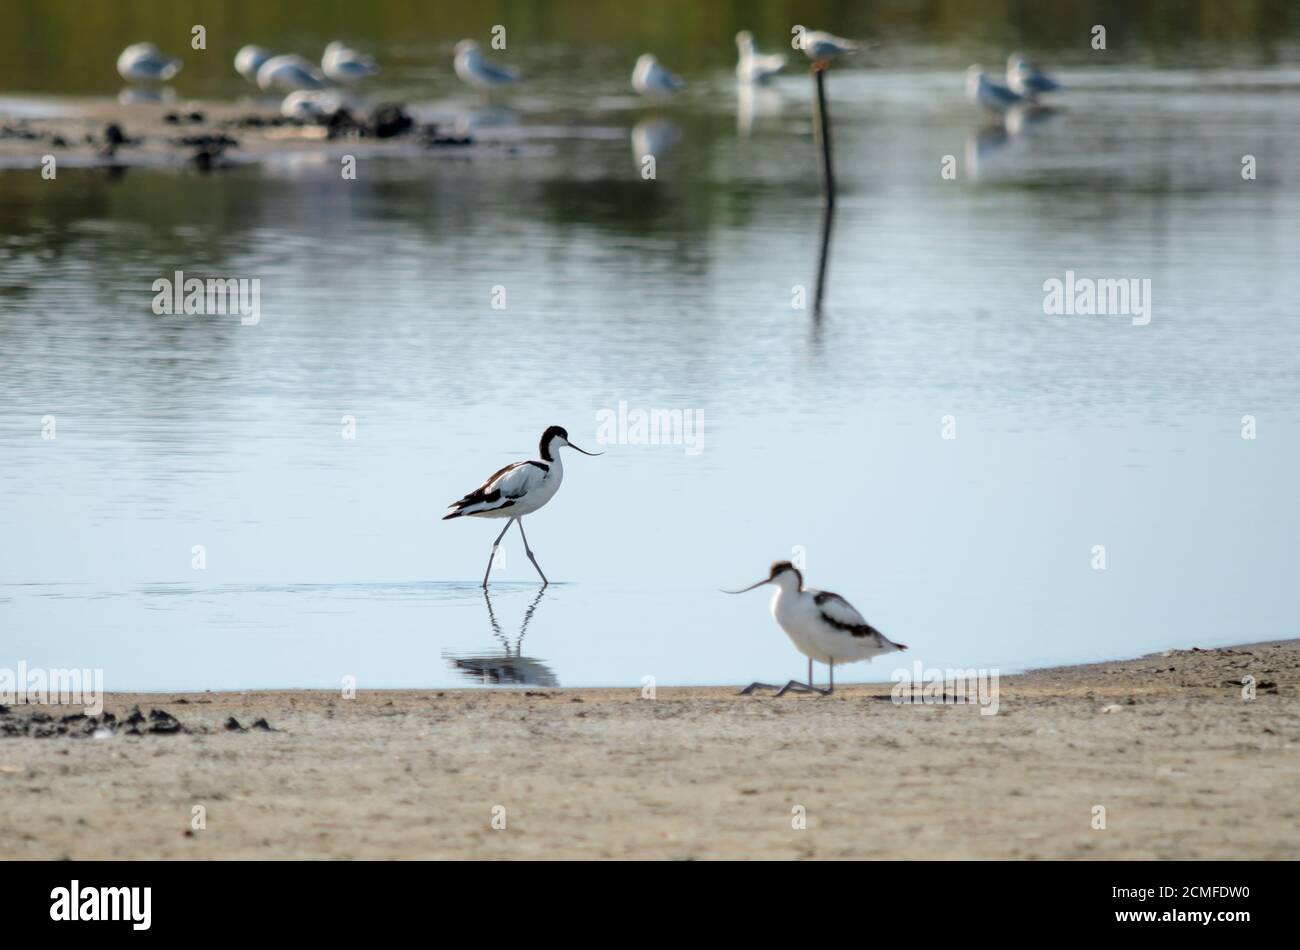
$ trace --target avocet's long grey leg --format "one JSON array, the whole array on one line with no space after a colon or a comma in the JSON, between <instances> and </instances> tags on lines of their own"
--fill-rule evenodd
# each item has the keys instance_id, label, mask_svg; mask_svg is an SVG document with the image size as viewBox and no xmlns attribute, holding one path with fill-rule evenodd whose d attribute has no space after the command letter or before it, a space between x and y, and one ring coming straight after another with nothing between
<instances>
[{"instance_id":1,"label":"avocet's long grey leg","mask_svg":"<svg viewBox=\"0 0 1300 950\"><path fill-rule=\"evenodd\" d=\"M522 524L522 518L516 519L517 520L524 543L527 556L533 564L541 577L543 582L543 586L547 586L549 582L539 565L533 553L529 547L525 533Z\"/></svg>"},{"instance_id":2,"label":"avocet's long grey leg","mask_svg":"<svg viewBox=\"0 0 1300 950\"><path fill-rule=\"evenodd\" d=\"M776 690L780 688L775 685L758 682L754 682L740 691L739 695L749 695L760 689L769 689Z\"/></svg>"},{"instance_id":3,"label":"avocet's long grey leg","mask_svg":"<svg viewBox=\"0 0 1300 950\"><path fill-rule=\"evenodd\" d=\"M834 663L834 658L829 658L829 687L827 691L827 695L833 694L834 689L833 675Z\"/></svg>"},{"instance_id":4,"label":"avocet's long grey leg","mask_svg":"<svg viewBox=\"0 0 1300 950\"><path fill-rule=\"evenodd\" d=\"M808 660L808 668L807 685L814 685L813 672L813 661L811 657Z\"/></svg>"},{"instance_id":5,"label":"avocet's long grey leg","mask_svg":"<svg viewBox=\"0 0 1300 950\"><path fill-rule=\"evenodd\" d=\"M483 589L486 590L488 585L488 579L497 549L504 535L511 525L517 519L511 518L493 543L487 567L482 584Z\"/></svg>"}]
</instances>

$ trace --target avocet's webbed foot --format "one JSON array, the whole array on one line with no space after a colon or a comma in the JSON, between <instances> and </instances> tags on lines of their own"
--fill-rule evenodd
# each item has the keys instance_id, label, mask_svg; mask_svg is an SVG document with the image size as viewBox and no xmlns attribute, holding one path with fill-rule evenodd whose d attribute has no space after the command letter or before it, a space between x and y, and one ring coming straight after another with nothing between
<instances>
[{"instance_id":1,"label":"avocet's webbed foot","mask_svg":"<svg viewBox=\"0 0 1300 950\"><path fill-rule=\"evenodd\" d=\"M822 696L830 695L830 691L819 688L809 684L791 680L775 694L778 698L784 695L788 692L801 692L812 693Z\"/></svg>"}]
</instances>

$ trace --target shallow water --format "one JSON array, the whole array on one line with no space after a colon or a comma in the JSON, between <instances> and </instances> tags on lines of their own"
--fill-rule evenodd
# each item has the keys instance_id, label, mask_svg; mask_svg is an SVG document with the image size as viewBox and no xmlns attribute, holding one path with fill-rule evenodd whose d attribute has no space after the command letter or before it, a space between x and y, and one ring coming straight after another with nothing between
<instances>
[{"instance_id":1,"label":"shallow water","mask_svg":"<svg viewBox=\"0 0 1300 950\"><path fill-rule=\"evenodd\" d=\"M1015 668L1295 635L1300 254L1300 75L1293 69L1236 61L1230 71L1070 66L1058 113L1015 136L988 130L962 96L962 71L943 65L832 71L830 79L840 203L831 225L823 313L791 306L799 288L815 297L823 222L809 130L807 74L789 74L742 114L726 67L699 66L685 100L654 110L631 100L606 51L584 68L603 77L578 89L550 76L478 120L504 124L533 147L519 154L367 162L345 183L332 162L287 161L215 174L65 172L52 184L31 173L0 172L0 637L0 665L103 667L108 689L307 687L438 687L478 683L593 685L736 683L801 676L805 665L767 615L765 594L720 595L759 578L773 559L803 556L810 583L840 592L925 665ZM565 487L525 527L552 585L541 597L514 531L487 603L477 584L499 523L438 521L445 504L509 461L533 456L541 429L554 422L602 458L566 454ZM261 322L247 327L234 316L154 316L152 282L175 272L261 280ZM1081 276L1151 279L1152 317L1044 315L1044 282L1070 270ZM597 444L599 412L629 408L691 410L703 419L699 446ZM473 98L446 87L416 103L430 117L476 108ZM391 89L412 91L428 67L395 48ZM642 181L632 140L657 137L657 180ZM897 656L840 675L887 679ZM1241 179L1242 155L1257 157L1258 180ZM1258 438L1242 439L1242 416L1255 416ZM940 177L943 156L954 156L957 180ZM194 545L206 547L206 569L192 569ZM1093 570L1094 545L1105 545L1106 570Z\"/></svg>"}]
</instances>

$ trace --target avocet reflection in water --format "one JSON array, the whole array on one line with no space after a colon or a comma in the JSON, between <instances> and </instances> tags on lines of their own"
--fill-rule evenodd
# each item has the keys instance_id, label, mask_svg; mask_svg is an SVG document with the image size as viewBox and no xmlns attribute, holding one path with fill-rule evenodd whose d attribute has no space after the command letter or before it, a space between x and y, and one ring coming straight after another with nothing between
<instances>
[{"instance_id":1,"label":"avocet reflection in water","mask_svg":"<svg viewBox=\"0 0 1300 950\"><path fill-rule=\"evenodd\" d=\"M501 644L501 651L478 655L443 653L450 666L472 682L484 685L499 685L552 687L559 686L559 680L542 659L522 655L522 644L529 624L546 593L544 588L539 588L536 595L525 611L512 641L504 632L494 610L489 591L484 587L483 593L488 619L493 635Z\"/></svg>"}]
</instances>

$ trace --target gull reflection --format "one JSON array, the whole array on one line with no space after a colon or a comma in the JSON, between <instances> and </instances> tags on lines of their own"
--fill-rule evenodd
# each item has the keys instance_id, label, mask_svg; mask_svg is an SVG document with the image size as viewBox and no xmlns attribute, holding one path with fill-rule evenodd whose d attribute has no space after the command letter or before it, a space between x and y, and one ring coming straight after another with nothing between
<instances>
[{"instance_id":1,"label":"gull reflection","mask_svg":"<svg viewBox=\"0 0 1300 950\"><path fill-rule=\"evenodd\" d=\"M542 587L525 612L519 630L513 642L504 634L494 611L490 594L487 589L482 590L493 635L501 642L502 652L473 655L444 654L450 665L468 679L486 685L527 685L545 687L559 686L558 680L552 670L540 659L522 655L521 645L528 626L546 590Z\"/></svg>"},{"instance_id":2,"label":"gull reflection","mask_svg":"<svg viewBox=\"0 0 1300 950\"><path fill-rule=\"evenodd\" d=\"M119 103L123 105L170 103L176 101L176 94L174 89L170 87L150 87L128 86L120 91L117 98Z\"/></svg>"},{"instance_id":3,"label":"gull reflection","mask_svg":"<svg viewBox=\"0 0 1300 950\"><path fill-rule=\"evenodd\" d=\"M740 135L747 136L752 132L755 116L763 118L778 117L783 114L783 99L781 93L767 86L757 86L751 83L739 83L738 87L737 110L737 130Z\"/></svg>"},{"instance_id":4,"label":"gull reflection","mask_svg":"<svg viewBox=\"0 0 1300 950\"><path fill-rule=\"evenodd\" d=\"M1003 154L1009 152L1008 146L1021 141L1029 142L1049 123L1062 113L1061 109L1029 102L1024 102L1007 109L1005 113L992 122L985 125L969 137L966 144L965 159L967 177L975 181L994 169Z\"/></svg>"},{"instance_id":5,"label":"gull reflection","mask_svg":"<svg viewBox=\"0 0 1300 950\"><path fill-rule=\"evenodd\" d=\"M481 106L468 109L458 114L453 127L458 135L469 135L479 131L513 129L521 124L521 113L515 109L500 105L485 104Z\"/></svg>"},{"instance_id":6,"label":"gull reflection","mask_svg":"<svg viewBox=\"0 0 1300 950\"><path fill-rule=\"evenodd\" d=\"M968 138L965 150L965 164L968 178L978 180L985 171L989 160L1009 144L1010 138L1003 123L999 122L997 124L984 126Z\"/></svg>"},{"instance_id":7,"label":"gull reflection","mask_svg":"<svg viewBox=\"0 0 1300 950\"><path fill-rule=\"evenodd\" d=\"M1013 138L1027 137L1033 135L1048 123L1061 114L1062 109L1031 103L1026 103L1009 110L1004 120L1007 133Z\"/></svg>"},{"instance_id":8,"label":"gull reflection","mask_svg":"<svg viewBox=\"0 0 1300 950\"><path fill-rule=\"evenodd\" d=\"M655 157L663 155L675 147L681 138L681 127L674 121L662 118L648 118L636 123L631 132L631 139L634 155L638 168L644 167L646 157Z\"/></svg>"}]
</instances>

